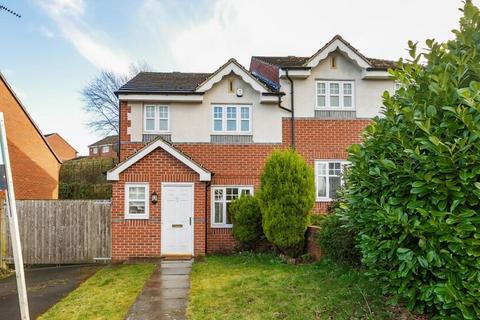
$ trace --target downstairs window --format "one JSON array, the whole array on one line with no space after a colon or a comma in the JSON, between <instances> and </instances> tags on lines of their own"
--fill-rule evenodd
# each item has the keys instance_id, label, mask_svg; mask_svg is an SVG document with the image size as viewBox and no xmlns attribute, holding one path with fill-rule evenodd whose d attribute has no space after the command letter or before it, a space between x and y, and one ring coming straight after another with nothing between
<instances>
[{"instance_id":1,"label":"downstairs window","mask_svg":"<svg viewBox=\"0 0 480 320\"><path fill-rule=\"evenodd\" d=\"M212 190L212 212L211 223L212 227L232 227L232 223L230 219L228 209L230 204L233 200L238 198L244 195L253 195L253 187L235 187L213 187Z\"/></svg>"}]
</instances>

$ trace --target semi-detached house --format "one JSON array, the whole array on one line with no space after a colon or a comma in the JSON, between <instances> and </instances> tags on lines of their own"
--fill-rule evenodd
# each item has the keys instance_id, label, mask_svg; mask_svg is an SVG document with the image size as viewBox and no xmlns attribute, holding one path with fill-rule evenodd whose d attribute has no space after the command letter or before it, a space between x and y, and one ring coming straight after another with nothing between
<instances>
[{"instance_id":1,"label":"semi-detached house","mask_svg":"<svg viewBox=\"0 0 480 320\"><path fill-rule=\"evenodd\" d=\"M341 182L341 175L347 155L346 148L353 143L359 143L361 130L380 112L383 92L396 89L386 69L394 67L393 61L367 58L338 35L310 57L252 57L249 71L232 58L213 73L165 73L141 72L117 91L120 103L119 165L106 174L113 183L112 226L112 254L114 260L123 260L135 257L184 256L203 255L207 252L229 251L234 247L228 208L231 201L243 194L254 194L259 186L259 176L267 158L274 149L293 146L315 169L316 191L317 197L315 213L325 213Z\"/></svg>"}]
</instances>

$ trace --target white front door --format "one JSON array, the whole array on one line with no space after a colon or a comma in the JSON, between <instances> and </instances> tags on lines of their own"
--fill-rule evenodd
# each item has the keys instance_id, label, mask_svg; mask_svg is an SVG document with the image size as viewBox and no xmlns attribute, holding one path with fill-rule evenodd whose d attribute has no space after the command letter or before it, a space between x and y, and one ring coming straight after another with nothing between
<instances>
[{"instance_id":1,"label":"white front door","mask_svg":"<svg viewBox=\"0 0 480 320\"><path fill-rule=\"evenodd\" d=\"M162 183L161 204L161 252L163 256L172 255L193 255L193 233L194 185L190 183Z\"/></svg>"}]
</instances>

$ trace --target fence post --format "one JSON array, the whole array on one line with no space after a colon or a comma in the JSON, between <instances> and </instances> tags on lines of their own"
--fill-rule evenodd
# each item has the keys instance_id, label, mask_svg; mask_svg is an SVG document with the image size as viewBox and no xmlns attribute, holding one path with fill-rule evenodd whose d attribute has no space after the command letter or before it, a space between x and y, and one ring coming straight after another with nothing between
<instances>
[{"instance_id":1,"label":"fence post","mask_svg":"<svg viewBox=\"0 0 480 320\"><path fill-rule=\"evenodd\" d=\"M7 268L6 260L7 254L7 241L8 241L6 229L6 225L7 221L6 222L5 205L5 200L0 198L0 269L6 270Z\"/></svg>"}]
</instances>

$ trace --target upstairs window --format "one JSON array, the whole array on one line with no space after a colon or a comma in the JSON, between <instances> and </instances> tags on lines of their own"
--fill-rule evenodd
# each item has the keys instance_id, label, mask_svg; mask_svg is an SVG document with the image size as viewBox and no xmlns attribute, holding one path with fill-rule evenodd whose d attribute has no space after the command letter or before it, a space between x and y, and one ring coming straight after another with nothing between
<instances>
[{"instance_id":1,"label":"upstairs window","mask_svg":"<svg viewBox=\"0 0 480 320\"><path fill-rule=\"evenodd\" d=\"M342 179L342 175L348 163L344 161L315 161L315 173L317 201L328 201L336 198L338 189L340 188L343 182Z\"/></svg>"},{"instance_id":2,"label":"upstairs window","mask_svg":"<svg viewBox=\"0 0 480 320\"><path fill-rule=\"evenodd\" d=\"M104 145L103 147L102 145L101 152L103 153L107 153L111 150L110 149L109 145Z\"/></svg>"},{"instance_id":3,"label":"upstairs window","mask_svg":"<svg viewBox=\"0 0 480 320\"><path fill-rule=\"evenodd\" d=\"M212 190L213 193L212 224L213 227L232 227L232 224L229 213L229 207L231 202L241 196L246 195L253 195L253 187L213 187Z\"/></svg>"},{"instance_id":4,"label":"upstairs window","mask_svg":"<svg viewBox=\"0 0 480 320\"><path fill-rule=\"evenodd\" d=\"M92 153L94 154L98 154L98 148L96 147L92 147L94 148L91 148Z\"/></svg>"},{"instance_id":5,"label":"upstairs window","mask_svg":"<svg viewBox=\"0 0 480 320\"><path fill-rule=\"evenodd\" d=\"M169 111L169 107L162 105L145 105L144 110L144 132L169 132L170 128Z\"/></svg>"},{"instance_id":6,"label":"upstairs window","mask_svg":"<svg viewBox=\"0 0 480 320\"><path fill-rule=\"evenodd\" d=\"M316 81L316 108L321 109L354 109L354 81Z\"/></svg>"},{"instance_id":7,"label":"upstairs window","mask_svg":"<svg viewBox=\"0 0 480 320\"><path fill-rule=\"evenodd\" d=\"M213 105L213 133L239 134L246 134L251 133L252 111L251 105Z\"/></svg>"}]
</instances>

